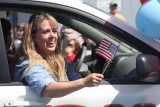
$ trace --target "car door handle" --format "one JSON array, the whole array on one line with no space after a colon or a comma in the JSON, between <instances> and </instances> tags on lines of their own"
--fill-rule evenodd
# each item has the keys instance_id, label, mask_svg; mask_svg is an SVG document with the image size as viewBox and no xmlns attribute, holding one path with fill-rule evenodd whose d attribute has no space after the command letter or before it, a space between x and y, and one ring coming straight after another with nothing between
<instances>
[{"instance_id":1,"label":"car door handle","mask_svg":"<svg viewBox=\"0 0 160 107\"><path fill-rule=\"evenodd\" d=\"M12 102L6 102L4 105L4 107L42 107L43 105L44 104L40 102L26 101L14 101Z\"/></svg>"}]
</instances>

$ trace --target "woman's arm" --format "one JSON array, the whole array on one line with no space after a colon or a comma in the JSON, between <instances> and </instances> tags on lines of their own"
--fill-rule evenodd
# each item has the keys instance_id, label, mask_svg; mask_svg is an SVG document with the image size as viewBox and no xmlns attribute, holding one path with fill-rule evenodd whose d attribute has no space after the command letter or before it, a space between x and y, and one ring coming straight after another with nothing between
<instances>
[{"instance_id":1,"label":"woman's arm","mask_svg":"<svg viewBox=\"0 0 160 107\"><path fill-rule=\"evenodd\" d=\"M95 73L91 74L84 78L79 79L74 81L64 82L57 82L49 84L43 91L42 94L43 95L47 97L55 98L57 97L61 97L71 93L78 90L83 88L85 87L89 87L98 86L102 80L103 79L103 75L102 74L98 74Z\"/></svg>"}]
</instances>

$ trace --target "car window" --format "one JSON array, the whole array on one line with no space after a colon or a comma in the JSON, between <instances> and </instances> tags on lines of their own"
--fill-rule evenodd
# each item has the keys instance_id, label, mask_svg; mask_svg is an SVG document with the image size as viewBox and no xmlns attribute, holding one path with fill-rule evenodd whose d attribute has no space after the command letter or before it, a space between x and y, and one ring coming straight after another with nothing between
<instances>
[{"instance_id":1,"label":"car window","mask_svg":"<svg viewBox=\"0 0 160 107\"><path fill-rule=\"evenodd\" d=\"M137 53L138 51L134 48L123 42L109 34L92 26L85 23L81 21L76 19L77 18L67 16L65 15L54 14L54 15L57 19L59 22L59 26L58 31L60 35L62 26L67 26L76 31L82 35L83 35L83 38L86 37L94 41L97 46L98 46L99 42L100 44L101 38L105 38L114 43L117 45L121 44L120 45L118 52L123 53ZM20 23L25 22L27 22L30 15L30 13L26 13L13 11L7 11L7 16L8 18L11 22L14 27L13 28L14 35L13 40L14 42L17 38L17 28L14 26L16 26ZM16 16L12 16L14 12L15 15L16 13L17 21L13 20L15 17ZM25 16L25 19L22 18ZM75 23L70 23L70 22L74 22ZM65 18L65 20L61 20L63 19ZM84 28L86 29L81 29Z\"/></svg>"},{"instance_id":2,"label":"car window","mask_svg":"<svg viewBox=\"0 0 160 107\"><path fill-rule=\"evenodd\" d=\"M78 32L81 32L81 34L89 38L95 42L98 43L100 42L98 40L102 37L104 37L110 41L116 44L117 45L121 44L120 45L120 47L118 51L124 53L135 53L140 52L134 48L133 47L129 45L124 42L122 42L122 41L107 33L102 31L103 30L101 30L89 25L77 20L70 17L66 17L68 18L68 21L67 20L64 24L70 26L70 27ZM73 21L75 22L74 25L69 24L71 23L66 23L66 22L71 22L69 21ZM82 29L79 27L78 29L78 26L82 25L80 26L82 27L87 27L86 29L88 30ZM96 38L97 34L100 38ZM63 20L60 20L60 24L61 22Z\"/></svg>"},{"instance_id":3,"label":"car window","mask_svg":"<svg viewBox=\"0 0 160 107\"><path fill-rule=\"evenodd\" d=\"M111 39L113 39L110 41L116 42L121 45L124 47L122 48L125 48L129 50L130 50L131 54L132 52L135 53L139 52L139 51L131 46L120 40L112 36L113 35L105 34ZM104 33L105 33L105 32L104 31Z\"/></svg>"}]
</instances>

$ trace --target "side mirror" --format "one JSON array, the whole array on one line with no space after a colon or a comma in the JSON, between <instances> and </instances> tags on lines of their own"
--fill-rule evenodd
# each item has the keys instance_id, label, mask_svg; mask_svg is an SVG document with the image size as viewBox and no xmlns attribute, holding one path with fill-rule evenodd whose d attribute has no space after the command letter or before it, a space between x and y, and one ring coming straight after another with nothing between
<instances>
[{"instance_id":1,"label":"side mirror","mask_svg":"<svg viewBox=\"0 0 160 107\"><path fill-rule=\"evenodd\" d=\"M157 57L153 55L143 54L141 54L137 56L136 63L136 71L138 80L145 82L154 82L154 83L159 81L160 77L160 59Z\"/></svg>"}]
</instances>

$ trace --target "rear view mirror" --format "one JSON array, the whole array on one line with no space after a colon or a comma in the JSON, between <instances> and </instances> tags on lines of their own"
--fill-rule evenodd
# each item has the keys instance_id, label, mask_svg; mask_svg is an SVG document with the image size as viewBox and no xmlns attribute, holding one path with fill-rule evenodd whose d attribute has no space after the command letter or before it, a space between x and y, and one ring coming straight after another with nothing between
<instances>
[{"instance_id":1,"label":"rear view mirror","mask_svg":"<svg viewBox=\"0 0 160 107\"><path fill-rule=\"evenodd\" d=\"M145 54L141 54L137 56L136 63L136 71L138 80L145 82L158 82L159 80L160 74L159 76L160 70L160 59L158 57L151 55Z\"/></svg>"}]
</instances>

